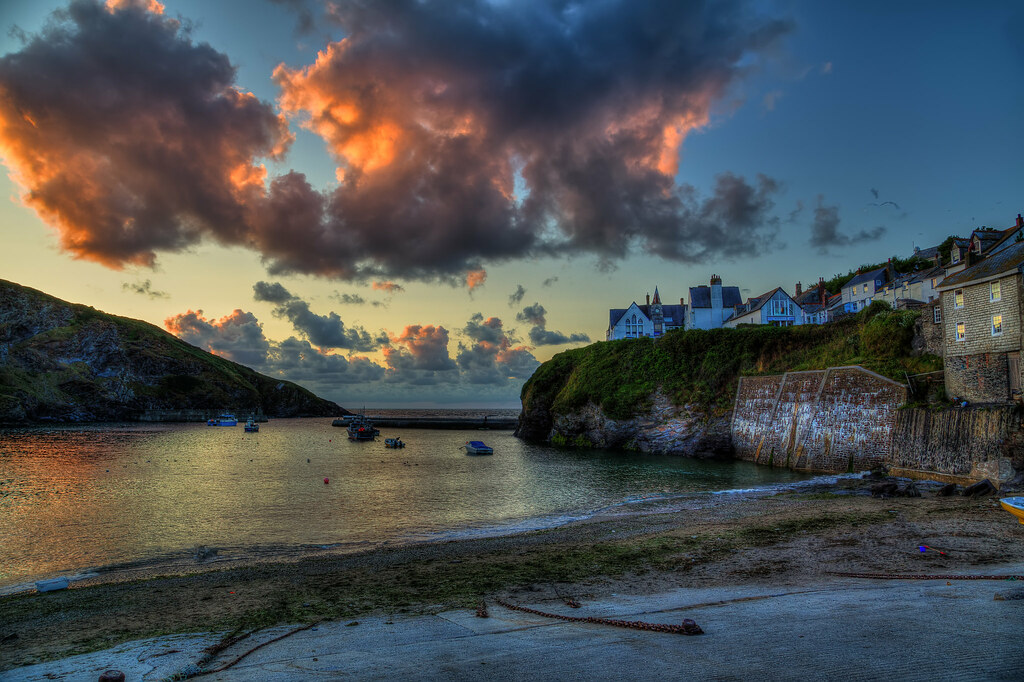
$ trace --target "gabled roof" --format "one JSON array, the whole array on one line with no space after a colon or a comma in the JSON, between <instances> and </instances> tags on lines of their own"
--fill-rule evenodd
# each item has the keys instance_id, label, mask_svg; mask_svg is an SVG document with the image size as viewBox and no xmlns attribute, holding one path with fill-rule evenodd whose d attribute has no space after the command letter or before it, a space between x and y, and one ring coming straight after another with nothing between
<instances>
[{"instance_id":1,"label":"gabled roof","mask_svg":"<svg viewBox=\"0 0 1024 682\"><path fill-rule=\"evenodd\" d=\"M796 303L801 306L821 303L818 285L815 286L804 291L798 296L794 296L793 298ZM824 294L827 300L831 293L826 289L824 289Z\"/></svg>"},{"instance_id":2,"label":"gabled roof","mask_svg":"<svg viewBox=\"0 0 1024 682\"><path fill-rule=\"evenodd\" d=\"M843 289L861 284L870 281L874 281L880 279L884 282L886 279L885 274L886 270L886 266L883 266L874 270L859 274L843 285Z\"/></svg>"},{"instance_id":3,"label":"gabled roof","mask_svg":"<svg viewBox=\"0 0 1024 682\"><path fill-rule=\"evenodd\" d=\"M711 290L709 286L705 285L689 288L690 302L691 308L711 308ZM723 286L722 289L723 308L730 308L742 302L742 297L738 286Z\"/></svg>"},{"instance_id":4,"label":"gabled roof","mask_svg":"<svg viewBox=\"0 0 1024 682\"><path fill-rule=\"evenodd\" d=\"M742 306L737 309L737 316L744 315L758 310L762 307L777 293L781 291L786 297L792 299L784 289L778 287L770 291L757 297L749 298L747 304Z\"/></svg>"},{"instance_id":5,"label":"gabled roof","mask_svg":"<svg viewBox=\"0 0 1024 682\"><path fill-rule=\"evenodd\" d=\"M635 306L646 318L651 319L650 305L635 304L635 300L628 309L610 309L609 313L610 321L609 327L614 327L628 311ZM661 305L663 315L666 320L670 319L675 324L682 325L684 321L685 309L684 305Z\"/></svg>"},{"instance_id":6,"label":"gabled roof","mask_svg":"<svg viewBox=\"0 0 1024 682\"><path fill-rule=\"evenodd\" d=\"M1004 238L1004 231L1000 230L983 230L979 229L972 233L971 241L977 238L981 246L981 253L984 254L986 250Z\"/></svg>"},{"instance_id":7,"label":"gabled roof","mask_svg":"<svg viewBox=\"0 0 1024 682\"><path fill-rule=\"evenodd\" d=\"M1024 265L1024 240L997 252L974 265L951 275L943 280L937 290L947 290L953 287L980 281L1017 271Z\"/></svg>"}]
</instances>

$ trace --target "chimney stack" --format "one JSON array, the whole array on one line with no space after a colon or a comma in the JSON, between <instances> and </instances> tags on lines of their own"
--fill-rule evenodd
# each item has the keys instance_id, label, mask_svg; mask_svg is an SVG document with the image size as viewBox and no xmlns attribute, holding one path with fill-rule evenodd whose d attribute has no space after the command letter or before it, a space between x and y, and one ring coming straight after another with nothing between
<instances>
[{"instance_id":1,"label":"chimney stack","mask_svg":"<svg viewBox=\"0 0 1024 682\"><path fill-rule=\"evenodd\" d=\"M647 305L650 305L650 296L649 292L646 296L646 301Z\"/></svg>"},{"instance_id":2,"label":"chimney stack","mask_svg":"<svg viewBox=\"0 0 1024 682\"><path fill-rule=\"evenodd\" d=\"M795 297L799 297L801 295L802 291L802 284L799 280L796 284L795 289Z\"/></svg>"},{"instance_id":3,"label":"chimney stack","mask_svg":"<svg viewBox=\"0 0 1024 682\"><path fill-rule=\"evenodd\" d=\"M1018 214L1016 223L1016 227L1019 228L1024 228L1024 216L1023 218L1021 214Z\"/></svg>"}]
</instances>

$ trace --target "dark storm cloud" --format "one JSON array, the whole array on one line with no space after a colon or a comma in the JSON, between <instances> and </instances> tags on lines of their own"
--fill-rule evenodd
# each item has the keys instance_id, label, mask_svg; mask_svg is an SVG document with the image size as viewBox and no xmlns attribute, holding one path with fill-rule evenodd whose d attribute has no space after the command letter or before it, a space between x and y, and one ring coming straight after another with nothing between
<instances>
[{"instance_id":1,"label":"dark storm cloud","mask_svg":"<svg viewBox=\"0 0 1024 682\"><path fill-rule=\"evenodd\" d=\"M810 245L818 249L820 253L827 253L830 248L846 246L860 242L876 240L885 234L886 228L882 226L875 227L870 230L862 230L851 236L840 232L838 228L841 221L838 206L828 206L824 204L823 196L819 196L811 229Z\"/></svg>"},{"instance_id":2,"label":"dark storm cloud","mask_svg":"<svg viewBox=\"0 0 1024 682\"><path fill-rule=\"evenodd\" d=\"M515 307L521 303L525 295L526 291L524 287L520 284L513 293L509 295L508 300L509 307Z\"/></svg>"},{"instance_id":3,"label":"dark storm cloud","mask_svg":"<svg viewBox=\"0 0 1024 682\"><path fill-rule=\"evenodd\" d=\"M137 294L144 295L151 299L165 298L169 298L169 294L165 292L153 289L151 281L148 279L142 282L132 283L122 283L122 289L133 292Z\"/></svg>"},{"instance_id":4,"label":"dark storm cloud","mask_svg":"<svg viewBox=\"0 0 1024 682\"><path fill-rule=\"evenodd\" d=\"M388 340L385 334L373 337L361 327L347 327L341 318L332 311L325 316L314 313L307 302L293 295L279 283L271 283L260 281L253 285L255 300L275 303L273 315L289 320L295 329L308 339L312 344L321 348L360 351L371 351L379 347Z\"/></svg>"},{"instance_id":5,"label":"dark storm cloud","mask_svg":"<svg viewBox=\"0 0 1024 682\"><path fill-rule=\"evenodd\" d=\"M256 249L272 274L301 273L348 279L393 278L444 280L472 288L482 283L483 264L542 255L591 253L607 266L638 248L683 263L743 256L771 248L776 222L770 210L779 186L764 175L753 182L723 173L709 196L675 182L680 149L687 134L707 124L712 106L792 28L790 22L759 16L751 4L737 1L613 0L599 2L452 0L337 1L327 7L346 40L328 44L311 66L275 69L282 111L323 138L338 164L338 187L320 192L298 171L267 180L259 158L282 155L292 136L270 106L233 87L235 72L227 57L205 44L195 45L178 21L134 8L108 9L93 0L73 0L67 12L21 50L0 59L0 119L6 163L27 192L24 200L59 229L64 249L117 268L129 263L152 265L159 251L179 251L205 238ZM286 0L304 18L311 5Z\"/></svg>"},{"instance_id":6,"label":"dark storm cloud","mask_svg":"<svg viewBox=\"0 0 1024 682\"><path fill-rule=\"evenodd\" d=\"M0 151L15 180L26 190L22 199L59 231L61 246L75 256L118 268L126 264L153 265L158 251L180 251L208 234L224 243L249 244L248 196L262 187L264 169L253 158L281 155L291 139L286 122L267 104L233 87L235 72L227 57L205 44L195 45L180 22L126 3L114 10L92 0L74 0L18 52L0 57Z\"/></svg>"}]
</instances>

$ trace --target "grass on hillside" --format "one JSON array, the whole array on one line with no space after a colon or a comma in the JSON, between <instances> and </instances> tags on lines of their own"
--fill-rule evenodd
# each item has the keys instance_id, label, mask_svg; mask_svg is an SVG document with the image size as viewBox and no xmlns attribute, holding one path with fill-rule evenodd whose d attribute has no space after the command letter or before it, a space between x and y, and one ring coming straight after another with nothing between
<instances>
[{"instance_id":1,"label":"grass on hillside","mask_svg":"<svg viewBox=\"0 0 1024 682\"><path fill-rule=\"evenodd\" d=\"M817 369L855 364L902 382L906 375L942 369L942 359L929 355L914 356L911 347L917 311L894 311L885 302L876 302L859 314L832 324L787 327L755 326L727 329L672 331L656 341L648 338L603 342L558 354L541 366L524 386L522 393L524 406L548 406L556 412L566 412L593 402L610 418L626 419L649 408L651 397L658 388L678 405L691 404L712 409L729 409L735 396L738 377Z\"/></svg>"}]
</instances>

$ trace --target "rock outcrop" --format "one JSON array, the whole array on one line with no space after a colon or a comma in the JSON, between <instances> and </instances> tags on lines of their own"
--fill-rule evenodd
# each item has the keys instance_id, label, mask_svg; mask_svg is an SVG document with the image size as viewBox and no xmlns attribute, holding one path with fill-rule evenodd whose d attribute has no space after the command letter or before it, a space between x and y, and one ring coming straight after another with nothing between
<instances>
[{"instance_id":1,"label":"rock outcrop","mask_svg":"<svg viewBox=\"0 0 1024 682\"><path fill-rule=\"evenodd\" d=\"M26 287L0 280L0 424L21 424L44 421L122 421L172 419L175 414L199 415L228 410L241 414L261 413L269 417L335 416L346 412L336 404L322 399L294 383L269 377L193 346L148 323L103 313L90 307L67 302Z\"/></svg>"}]
</instances>

